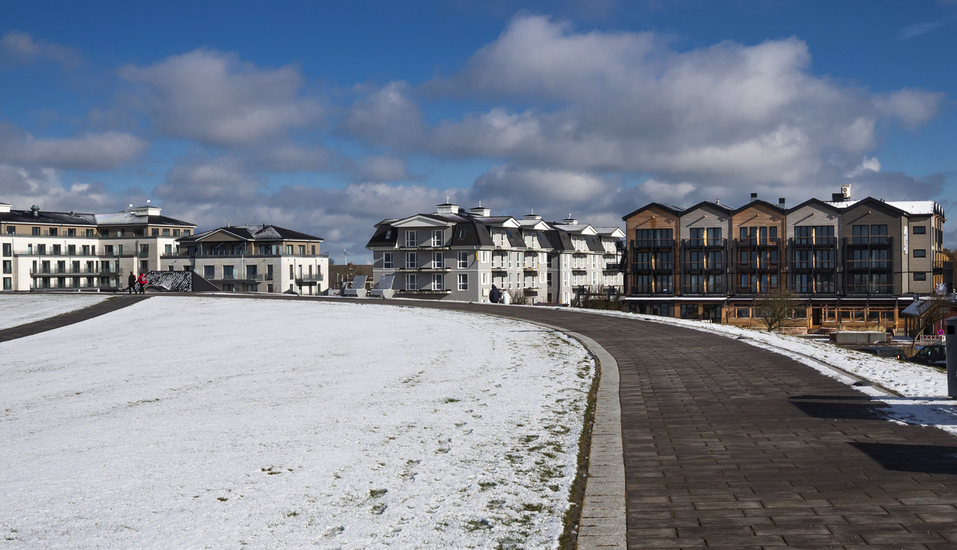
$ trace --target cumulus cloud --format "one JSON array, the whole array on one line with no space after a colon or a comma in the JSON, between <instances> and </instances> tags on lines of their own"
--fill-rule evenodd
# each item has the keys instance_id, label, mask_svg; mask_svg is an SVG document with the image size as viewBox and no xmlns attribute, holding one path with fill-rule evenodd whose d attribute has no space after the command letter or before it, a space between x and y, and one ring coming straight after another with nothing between
<instances>
[{"instance_id":1,"label":"cumulus cloud","mask_svg":"<svg viewBox=\"0 0 957 550\"><path fill-rule=\"evenodd\" d=\"M805 194L829 188L858 166L861 158L879 145L878 123L894 120L909 128L936 118L944 95L909 89L887 94L872 94L808 72L812 59L807 44L795 37L750 45L727 42L688 51L676 51L667 40L653 33L576 31L571 25L536 16L519 16L491 43L475 53L462 70L446 78L436 78L417 91L405 83L390 83L354 105L344 129L368 142L390 146L407 153L425 153L447 158L485 158L528 168L587 174L623 173L642 174L666 184L692 183L701 193L721 188L743 193L757 187L803 189ZM466 99L507 104L535 104L549 107L520 109L498 106L431 125L424 123L418 93L426 97Z\"/></svg>"},{"instance_id":2,"label":"cumulus cloud","mask_svg":"<svg viewBox=\"0 0 957 550\"><path fill-rule=\"evenodd\" d=\"M54 211L101 212L109 212L121 209L127 200L142 199L142 194L138 188L129 189L122 193L110 193L101 182L80 182L66 183L62 181L60 173L53 168L38 168L32 169L0 163L0 200L10 204L16 209L28 209L35 204L46 210Z\"/></svg>"},{"instance_id":3,"label":"cumulus cloud","mask_svg":"<svg viewBox=\"0 0 957 550\"><path fill-rule=\"evenodd\" d=\"M349 169L361 180L367 182L393 182L409 180L415 178L409 173L408 163L404 158L388 155L380 155L360 158L350 163Z\"/></svg>"},{"instance_id":4,"label":"cumulus cloud","mask_svg":"<svg viewBox=\"0 0 957 550\"><path fill-rule=\"evenodd\" d=\"M146 112L159 132L168 136L189 138L204 144L231 147L254 144L284 136L289 130L310 125L322 117L323 110L315 99L300 97L303 81L298 69L290 65L276 69L263 69L241 61L234 55L201 49L182 55L174 56L147 67L128 65L119 70L120 77L135 87L131 101Z\"/></svg>"},{"instance_id":5,"label":"cumulus cloud","mask_svg":"<svg viewBox=\"0 0 957 550\"><path fill-rule=\"evenodd\" d=\"M158 198L180 204L196 203L202 207L222 205L255 203L259 198L259 189L264 185L264 181L248 173L246 168L238 159L227 157L210 159L200 159L174 166L167 174L164 182L156 187L155 193Z\"/></svg>"},{"instance_id":6,"label":"cumulus cloud","mask_svg":"<svg viewBox=\"0 0 957 550\"><path fill-rule=\"evenodd\" d=\"M66 138L37 138L8 124L0 124L0 162L29 167L41 167L86 170L101 170L119 167L134 159L149 147L148 142L130 134L110 131L99 133L87 133L76 137Z\"/></svg>"},{"instance_id":7,"label":"cumulus cloud","mask_svg":"<svg viewBox=\"0 0 957 550\"><path fill-rule=\"evenodd\" d=\"M40 60L54 62L69 70L81 66L84 62L81 53L74 48L42 40L34 40L30 34L12 30L0 37L0 69L29 64Z\"/></svg>"}]
</instances>

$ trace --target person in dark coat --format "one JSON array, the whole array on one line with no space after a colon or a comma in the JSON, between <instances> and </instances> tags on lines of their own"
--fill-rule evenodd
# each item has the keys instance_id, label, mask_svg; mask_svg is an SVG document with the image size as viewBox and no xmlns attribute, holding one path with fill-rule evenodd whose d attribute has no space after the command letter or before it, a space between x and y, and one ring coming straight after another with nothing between
<instances>
[{"instance_id":1,"label":"person in dark coat","mask_svg":"<svg viewBox=\"0 0 957 550\"><path fill-rule=\"evenodd\" d=\"M146 272L140 274L138 281L139 285L139 293L145 294L145 289L148 283Z\"/></svg>"},{"instance_id":2,"label":"person in dark coat","mask_svg":"<svg viewBox=\"0 0 957 550\"><path fill-rule=\"evenodd\" d=\"M133 272L131 271L128 278L128 290L129 294L133 294L135 290L136 282L137 284L137 279Z\"/></svg>"},{"instance_id":3,"label":"person in dark coat","mask_svg":"<svg viewBox=\"0 0 957 550\"><path fill-rule=\"evenodd\" d=\"M493 284L490 291L489 298L491 303L499 303L501 298L501 293L499 289Z\"/></svg>"}]
</instances>

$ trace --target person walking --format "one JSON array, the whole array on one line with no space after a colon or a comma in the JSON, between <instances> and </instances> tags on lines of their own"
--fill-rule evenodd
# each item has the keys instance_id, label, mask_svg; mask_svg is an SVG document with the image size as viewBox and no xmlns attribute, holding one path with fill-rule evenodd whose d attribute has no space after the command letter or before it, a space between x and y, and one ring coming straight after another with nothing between
<instances>
[{"instance_id":1,"label":"person walking","mask_svg":"<svg viewBox=\"0 0 957 550\"><path fill-rule=\"evenodd\" d=\"M138 281L139 287L139 294L145 294L145 289L148 282L146 272L140 274Z\"/></svg>"},{"instance_id":2,"label":"person walking","mask_svg":"<svg viewBox=\"0 0 957 550\"><path fill-rule=\"evenodd\" d=\"M133 272L131 271L128 277L128 293L133 294L135 290L136 282L137 284L137 279Z\"/></svg>"},{"instance_id":3,"label":"person walking","mask_svg":"<svg viewBox=\"0 0 957 550\"><path fill-rule=\"evenodd\" d=\"M497 286L493 284L491 290L489 294L489 298L490 302L496 304L500 302L501 297L501 293Z\"/></svg>"}]
</instances>

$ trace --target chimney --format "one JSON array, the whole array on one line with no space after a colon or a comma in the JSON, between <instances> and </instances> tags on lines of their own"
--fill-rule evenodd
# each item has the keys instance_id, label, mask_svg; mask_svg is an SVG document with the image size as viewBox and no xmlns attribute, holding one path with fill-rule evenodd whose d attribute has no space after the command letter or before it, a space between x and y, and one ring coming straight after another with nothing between
<instances>
[{"instance_id":1,"label":"chimney","mask_svg":"<svg viewBox=\"0 0 957 550\"><path fill-rule=\"evenodd\" d=\"M751 195L751 200L752 202L757 200L758 196L759 195L755 192L752 192Z\"/></svg>"},{"instance_id":2,"label":"chimney","mask_svg":"<svg viewBox=\"0 0 957 550\"><path fill-rule=\"evenodd\" d=\"M779 198L779 207L783 209L785 208L786 201L785 198Z\"/></svg>"},{"instance_id":3,"label":"chimney","mask_svg":"<svg viewBox=\"0 0 957 550\"><path fill-rule=\"evenodd\" d=\"M31 208L33 216L37 218L40 210L40 207L37 205L33 205Z\"/></svg>"}]
</instances>

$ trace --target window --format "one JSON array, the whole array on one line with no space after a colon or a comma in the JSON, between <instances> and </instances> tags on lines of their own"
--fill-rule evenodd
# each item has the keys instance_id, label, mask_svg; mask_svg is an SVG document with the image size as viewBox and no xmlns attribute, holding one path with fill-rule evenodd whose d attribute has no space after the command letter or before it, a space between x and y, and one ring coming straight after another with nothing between
<instances>
[{"instance_id":1,"label":"window","mask_svg":"<svg viewBox=\"0 0 957 550\"><path fill-rule=\"evenodd\" d=\"M489 282L489 273L485 272L483 272L482 275L482 283L483 285L487 285Z\"/></svg>"},{"instance_id":2,"label":"window","mask_svg":"<svg viewBox=\"0 0 957 550\"><path fill-rule=\"evenodd\" d=\"M417 240L417 232L413 230L407 230L406 233L406 240L405 247L418 247Z\"/></svg>"},{"instance_id":3,"label":"window","mask_svg":"<svg viewBox=\"0 0 957 550\"><path fill-rule=\"evenodd\" d=\"M86 237L92 238L92 236L93 238L95 233L94 229L86 229L85 233Z\"/></svg>"},{"instance_id":4,"label":"window","mask_svg":"<svg viewBox=\"0 0 957 550\"><path fill-rule=\"evenodd\" d=\"M468 274L458 274L458 291L468 291Z\"/></svg>"},{"instance_id":5,"label":"window","mask_svg":"<svg viewBox=\"0 0 957 550\"><path fill-rule=\"evenodd\" d=\"M306 250L305 245L298 245L299 255L305 256Z\"/></svg>"},{"instance_id":6,"label":"window","mask_svg":"<svg viewBox=\"0 0 957 550\"><path fill-rule=\"evenodd\" d=\"M148 260L141 260L140 263L140 271L143 272L147 272L149 271L148 264Z\"/></svg>"},{"instance_id":7,"label":"window","mask_svg":"<svg viewBox=\"0 0 957 550\"><path fill-rule=\"evenodd\" d=\"M267 268L267 272L265 277L267 281L269 281L273 280L274 266L270 264L266 266ZM272 285L269 285L269 287L272 287ZM272 291L270 288L270 293Z\"/></svg>"},{"instance_id":8,"label":"window","mask_svg":"<svg viewBox=\"0 0 957 550\"><path fill-rule=\"evenodd\" d=\"M189 236L191 232L189 231L191 230L185 229L187 230L183 230L183 235L185 236Z\"/></svg>"},{"instance_id":9,"label":"window","mask_svg":"<svg viewBox=\"0 0 957 550\"><path fill-rule=\"evenodd\" d=\"M165 247L165 252L164 250L165 255L172 255L173 252L172 248L172 244L166 244Z\"/></svg>"},{"instance_id":10,"label":"window","mask_svg":"<svg viewBox=\"0 0 957 550\"><path fill-rule=\"evenodd\" d=\"M71 228L67 229L67 236L71 237L75 237L76 235L76 229L74 228Z\"/></svg>"},{"instance_id":11,"label":"window","mask_svg":"<svg viewBox=\"0 0 957 550\"><path fill-rule=\"evenodd\" d=\"M229 280L234 279L234 266L230 265L224 265L223 268L223 278Z\"/></svg>"},{"instance_id":12,"label":"window","mask_svg":"<svg viewBox=\"0 0 957 550\"><path fill-rule=\"evenodd\" d=\"M203 275L205 279L210 280L215 279L215 266L211 266L207 265L209 266L204 266L204 270Z\"/></svg>"},{"instance_id":13,"label":"window","mask_svg":"<svg viewBox=\"0 0 957 550\"><path fill-rule=\"evenodd\" d=\"M170 236L170 230L169 228L165 228L163 229L162 230L162 235L165 236Z\"/></svg>"},{"instance_id":14,"label":"window","mask_svg":"<svg viewBox=\"0 0 957 550\"><path fill-rule=\"evenodd\" d=\"M311 245L311 255L316 255L316 247L315 245Z\"/></svg>"},{"instance_id":15,"label":"window","mask_svg":"<svg viewBox=\"0 0 957 550\"><path fill-rule=\"evenodd\" d=\"M142 237L146 235L146 233L145 228L135 228L134 231L134 236L138 237Z\"/></svg>"},{"instance_id":16,"label":"window","mask_svg":"<svg viewBox=\"0 0 957 550\"><path fill-rule=\"evenodd\" d=\"M926 281L926 273L922 272L918 272L920 273L914 273L914 281Z\"/></svg>"},{"instance_id":17,"label":"window","mask_svg":"<svg viewBox=\"0 0 957 550\"><path fill-rule=\"evenodd\" d=\"M124 237L125 235L125 230L121 229L118 229L116 232L116 236L119 237Z\"/></svg>"},{"instance_id":18,"label":"window","mask_svg":"<svg viewBox=\"0 0 957 550\"><path fill-rule=\"evenodd\" d=\"M915 226L911 229L913 229L913 234L917 235L918 234L926 234L926 226Z\"/></svg>"},{"instance_id":19,"label":"window","mask_svg":"<svg viewBox=\"0 0 957 550\"><path fill-rule=\"evenodd\" d=\"M284 252L288 255L294 254L293 253L293 246L291 245L287 245L285 246L286 252Z\"/></svg>"},{"instance_id":20,"label":"window","mask_svg":"<svg viewBox=\"0 0 957 550\"><path fill-rule=\"evenodd\" d=\"M178 229L173 229L173 235L174 237L178 237L180 234L180 230Z\"/></svg>"},{"instance_id":21,"label":"window","mask_svg":"<svg viewBox=\"0 0 957 550\"><path fill-rule=\"evenodd\" d=\"M151 229L151 236L155 236L153 237L159 236L159 230L158 228L155 228Z\"/></svg>"},{"instance_id":22,"label":"window","mask_svg":"<svg viewBox=\"0 0 957 550\"><path fill-rule=\"evenodd\" d=\"M62 253L62 249L61 245L57 244L53 245L52 246L52 254L55 255L61 255Z\"/></svg>"},{"instance_id":23,"label":"window","mask_svg":"<svg viewBox=\"0 0 957 550\"><path fill-rule=\"evenodd\" d=\"M913 252L914 258L925 258L926 256L926 249L914 249Z\"/></svg>"},{"instance_id":24,"label":"window","mask_svg":"<svg viewBox=\"0 0 957 550\"><path fill-rule=\"evenodd\" d=\"M12 290L12 278L7 277L3 277L3 290Z\"/></svg>"},{"instance_id":25,"label":"window","mask_svg":"<svg viewBox=\"0 0 957 550\"><path fill-rule=\"evenodd\" d=\"M436 291L440 291L444 290L444 276L440 274L434 274L432 282L432 290Z\"/></svg>"},{"instance_id":26,"label":"window","mask_svg":"<svg viewBox=\"0 0 957 550\"><path fill-rule=\"evenodd\" d=\"M434 252L432 255L432 267L435 269L440 269L444 268L444 254L441 252Z\"/></svg>"},{"instance_id":27,"label":"window","mask_svg":"<svg viewBox=\"0 0 957 550\"><path fill-rule=\"evenodd\" d=\"M68 251L68 255L76 255L76 245L68 245L67 249Z\"/></svg>"},{"instance_id":28,"label":"window","mask_svg":"<svg viewBox=\"0 0 957 550\"><path fill-rule=\"evenodd\" d=\"M140 254L141 256L150 254L149 253L149 245L147 244L144 244L140 245Z\"/></svg>"},{"instance_id":29,"label":"window","mask_svg":"<svg viewBox=\"0 0 957 550\"><path fill-rule=\"evenodd\" d=\"M417 278L417 274L413 273L408 273L410 274L406 274L406 279L405 286L406 290L414 291L418 289Z\"/></svg>"},{"instance_id":30,"label":"window","mask_svg":"<svg viewBox=\"0 0 957 550\"><path fill-rule=\"evenodd\" d=\"M464 269L468 268L469 253L464 251L457 252L457 261L459 269Z\"/></svg>"},{"instance_id":31,"label":"window","mask_svg":"<svg viewBox=\"0 0 957 550\"><path fill-rule=\"evenodd\" d=\"M45 255L46 253L46 245L44 244L38 244L37 247L37 253L40 255Z\"/></svg>"},{"instance_id":32,"label":"window","mask_svg":"<svg viewBox=\"0 0 957 550\"><path fill-rule=\"evenodd\" d=\"M38 236L41 234L41 230L40 227L32 227L32 235L34 236Z\"/></svg>"},{"instance_id":33,"label":"window","mask_svg":"<svg viewBox=\"0 0 957 550\"><path fill-rule=\"evenodd\" d=\"M12 255L12 244L10 243L3 243L2 248L2 255L5 257L11 257Z\"/></svg>"},{"instance_id":34,"label":"window","mask_svg":"<svg viewBox=\"0 0 957 550\"><path fill-rule=\"evenodd\" d=\"M16 233L16 226L8 226L10 225L6 226L6 234L9 235L15 235Z\"/></svg>"},{"instance_id":35,"label":"window","mask_svg":"<svg viewBox=\"0 0 957 550\"><path fill-rule=\"evenodd\" d=\"M394 253L387 252L383 254L383 269L394 269Z\"/></svg>"},{"instance_id":36,"label":"window","mask_svg":"<svg viewBox=\"0 0 957 550\"><path fill-rule=\"evenodd\" d=\"M437 247L443 246L444 242L444 234L443 230L432 230L432 246Z\"/></svg>"},{"instance_id":37,"label":"window","mask_svg":"<svg viewBox=\"0 0 957 550\"><path fill-rule=\"evenodd\" d=\"M58 236L58 228L50 228L49 231L49 235L52 236Z\"/></svg>"},{"instance_id":38,"label":"window","mask_svg":"<svg viewBox=\"0 0 957 550\"><path fill-rule=\"evenodd\" d=\"M418 269L418 264L417 253L413 252L409 252L406 256L406 269Z\"/></svg>"},{"instance_id":39,"label":"window","mask_svg":"<svg viewBox=\"0 0 957 550\"><path fill-rule=\"evenodd\" d=\"M12 274L12 261L10 260L4 260L2 265L3 273L6 274Z\"/></svg>"}]
</instances>

